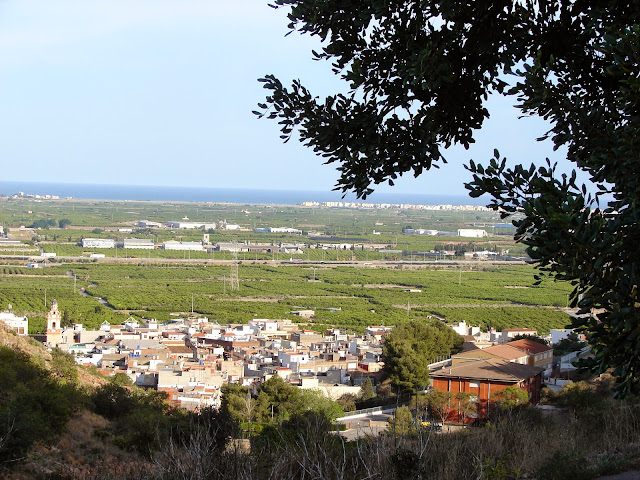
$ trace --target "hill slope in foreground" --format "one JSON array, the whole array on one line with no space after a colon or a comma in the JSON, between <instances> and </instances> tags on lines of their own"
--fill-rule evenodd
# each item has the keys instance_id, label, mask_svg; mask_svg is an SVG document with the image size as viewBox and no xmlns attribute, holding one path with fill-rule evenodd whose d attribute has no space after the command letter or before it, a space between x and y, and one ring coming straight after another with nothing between
<instances>
[{"instance_id":1,"label":"hill slope in foreground","mask_svg":"<svg viewBox=\"0 0 640 480\"><path fill-rule=\"evenodd\" d=\"M128 478L133 474L149 471L151 464L135 450L119 448L109 437L113 422L94 412L93 395L110 384L107 380L75 365L68 355L47 351L38 343L28 338L16 336L4 323L0 322L0 478L23 479L67 478L100 478L107 472L119 478Z\"/></svg>"}]
</instances>

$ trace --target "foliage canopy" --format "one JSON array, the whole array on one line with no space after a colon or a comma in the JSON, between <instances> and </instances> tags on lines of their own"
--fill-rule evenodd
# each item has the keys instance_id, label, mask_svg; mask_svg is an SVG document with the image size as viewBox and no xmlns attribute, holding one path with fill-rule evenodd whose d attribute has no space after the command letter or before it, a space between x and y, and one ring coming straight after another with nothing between
<instances>
[{"instance_id":1,"label":"foliage canopy","mask_svg":"<svg viewBox=\"0 0 640 480\"><path fill-rule=\"evenodd\" d=\"M398 325L386 336L382 352L382 359L384 363L384 375L391 380L395 387L408 391L413 391L418 388L427 386L429 377L429 363L439 356L446 356L463 344L463 338L451 329L438 322L430 325L422 322L412 321Z\"/></svg>"},{"instance_id":2,"label":"foliage canopy","mask_svg":"<svg viewBox=\"0 0 640 480\"><path fill-rule=\"evenodd\" d=\"M331 163L337 163L341 175L336 188L366 197L375 185L411 172L416 176L445 161L443 149L456 144L467 148L474 140L474 133L490 115L485 105L490 94L511 95L522 115L539 116L550 122L550 129L540 140L550 139L556 149L566 147L568 161L586 174L599 191L593 196L571 175L559 175L554 164L509 167L496 149L487 167L471 161L467 167L474 175L467 187L472 196L492 195L491 206L502 211L504 218L518 212L516 236L542 271L573 284L572 304L583 315L572 323L587 334L595 355L588 366L600 373L612 367L619 395L640 391L640 322L637 294L638 260L637 250L640 185L637 180L640 146L636 140L640 119L640 85L639 66L640 6L637 2L566 0L519 2L380 0L359 1L275 0L275 7L289 7L290 30L319 37L324 43L321 52L312 52L316 59L329 61L334 73L346 81L351 91L317 98L297 80L288 89L272 74L260 79L269 93L258 114L278 121L285 142L297 131L301 141ZM601 193L613 199L602 209L599 203Z\"/></svg>"},{"instance_id":3,"label":"foliage canopy","mask_svg":"<svg viewBox=\"0 0 640 480\"><path fill-rule=\"evenodd\" d=\"M255 398L251 396L247 388L237 384L225 384L222 388L222 400L221 411L238 423L245 422L249 423L255 421L262 423L268 423L279 424L296 416L300 416L307 412L315 412L326 417L328 421L332 421L344 413L338 404L324 397L320 392L312 390L303 390L289 384L277 375L275 375L262 384Z\"/></svg>"}]
</instances>

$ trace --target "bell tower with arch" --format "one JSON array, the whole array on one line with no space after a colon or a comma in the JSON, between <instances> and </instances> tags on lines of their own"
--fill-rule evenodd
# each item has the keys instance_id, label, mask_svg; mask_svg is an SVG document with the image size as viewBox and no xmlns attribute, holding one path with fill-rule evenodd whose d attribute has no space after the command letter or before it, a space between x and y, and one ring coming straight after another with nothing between
<instances>
[{"instance_id":1,"label":"bell tower with arch","mask_svg":"<svg viewBox=\"0 0 640 480\"><path fill-rule=\"evenodd\" d=\"M58 308L58 304L56 300L51 301L51 308L47 315L46 343L54 346L60 343L62 339L61 332L62 334L61 323L61 314Z\"/></svg>"}]
</instances>

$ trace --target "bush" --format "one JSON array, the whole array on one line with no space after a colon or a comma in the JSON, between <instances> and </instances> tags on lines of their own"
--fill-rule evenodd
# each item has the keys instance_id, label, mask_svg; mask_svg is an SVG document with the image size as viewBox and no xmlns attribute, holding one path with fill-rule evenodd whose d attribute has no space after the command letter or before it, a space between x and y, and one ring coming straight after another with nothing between
<instances>
[{"instance_id":1,"label":"bush","mask_svg":"<svg viewBox=\"0 0 640 480\"><path fill-rule=\"evenodd\" d=\"M52 373L57 377L64 380L76 384L78 377L78 370L73 355L56 348L51 351L52 359L50 365Z\"/></svg>"},{"instance_id":2,"label":"bush","mask_svg":"<svg viewBox=\"0 0 640 480\"><path fill-rule=\"evenodd\" d=\"M568 407L575 416L580 419L595 417L600 417L606 401L592 386L584 382L578 382L565 387L557 397L557 403L561 406Z\"/></svg>"},{"instance_id":3,"label":"bush","mask_svg":"<svg viewBox=\"0 0 640 480\"><path fill-rule=\"evenodd\" d=\"M75 382L69 381L70 373L55 377L23 352L0 346L0 463L22 457L35 442L47 443L54 439L64 428L73 413L77 411L85 404L86 398L83 392L76 387Z\"/></svg>"},{"instance_id":4,"label":"bush","mask_svg":"<svg viewBox=\"0 0 640 480\"><path fill-rule=\"evenodd\" d=\"M586 458L577 450L572 449L564 451L558 450L541 465L537 472L537 478L540 480L586 480L593 477L593 473Z\"/></svg>"}]
</instances>

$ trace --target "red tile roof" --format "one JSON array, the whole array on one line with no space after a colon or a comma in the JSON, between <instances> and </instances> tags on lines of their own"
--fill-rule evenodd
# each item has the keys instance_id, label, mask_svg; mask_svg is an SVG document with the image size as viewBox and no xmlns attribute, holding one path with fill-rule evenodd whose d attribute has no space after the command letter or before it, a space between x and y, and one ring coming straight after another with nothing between
<instances>
[{"instance_id":1,"label":"red tile roof","mask_svg":"<svg viewBox=\"0 0 640 480\"><path fill-rule=\"evenodd\" d=\"M531 339L520 339L518 340L511 341L506 344L507 345L526 351L530 354L536 354L554 349L551 347L535 341Z\"/></svg>"},{"instance_id":2,"label":"red tile roof","mask_svg":"<svg viewBox=\"0 0 640 480\"><path fill-rule=\"evenodd\" d=\"M466 362L462 363L455 366L447 367L431 372L431 377L450 378L464 378L471 379L500 381L510 383L516 383L530 378L542 372L544 368L518 364L498 359L488 359Z\"/></svg>"},{"instance_id":3,"label":"red tile roof","mask_svg":"<svg viewBox=\"0 0 640 480\"><path fill-rule=\"evenodd\" d=\"M521 350L507 344L503 344L499 345L496 345L482 349L485 352L507 360L513 360L524 357L526 354Z\"/></svg>"}]
</instances>

